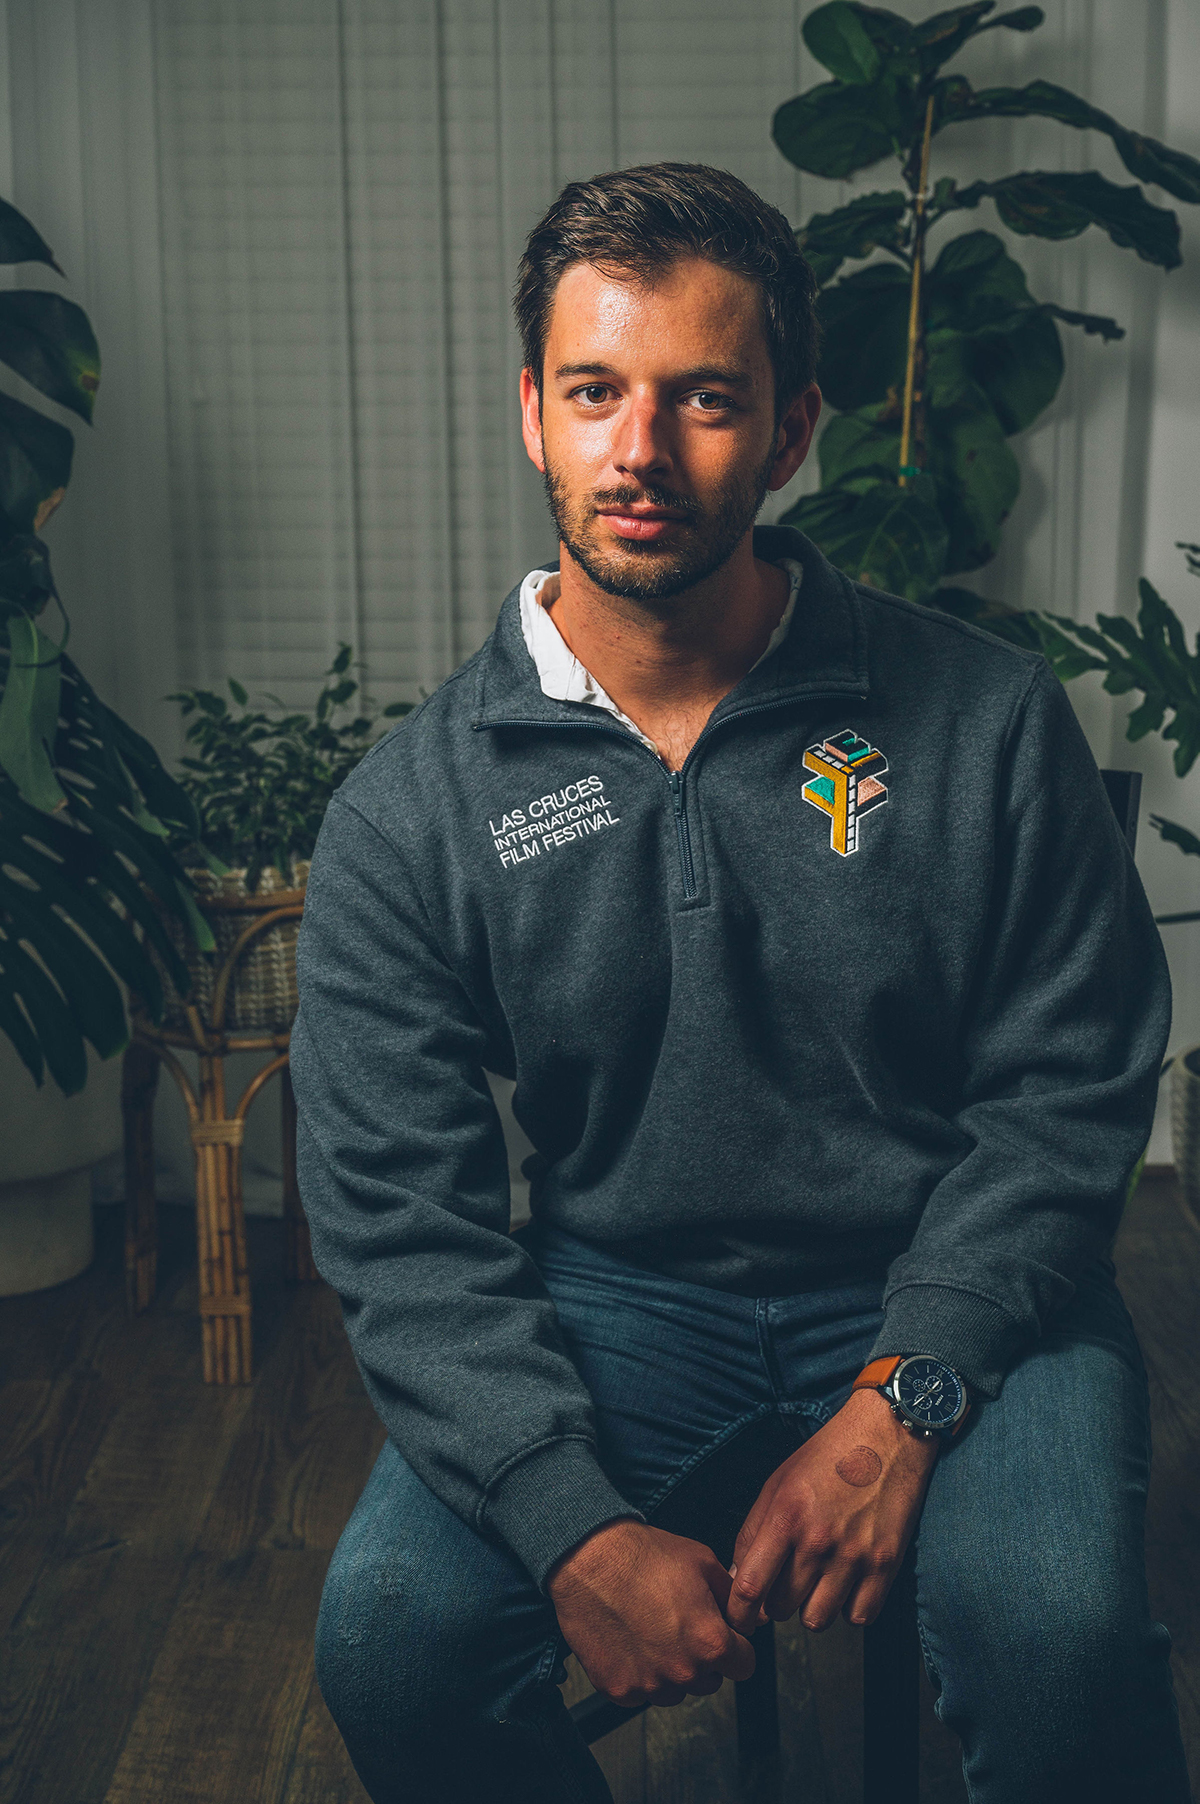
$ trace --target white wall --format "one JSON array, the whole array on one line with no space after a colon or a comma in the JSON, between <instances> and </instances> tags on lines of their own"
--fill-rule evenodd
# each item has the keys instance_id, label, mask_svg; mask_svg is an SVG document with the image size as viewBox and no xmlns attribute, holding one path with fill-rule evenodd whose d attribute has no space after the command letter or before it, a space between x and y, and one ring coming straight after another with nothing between
<instances>
[{"instance_id":1,"label":"white wall","mask_svg":"<svg viewBox=\"0 0 1200 1804\"><path fill-rule=\"evenodd\" d=\"M105 359L94 434L82 429L70 497L48 531L79 657L103 694L171 753L179 733L168 690L232 673L297 702L308 696L340 637L355 641L378 699L419 695L479 644L505 591L549 544L539 485L518 444L514 388L518 358L506 303L523 234L565 180L614 165L672 157L716 162L740 174L797 221L880 182L880 171L840 185L799 176L772 147L768 122L776 105L823 76L799 39L804 6L774 0L153 0L0 0L1 189L36 220L94 321ZM1200 585L1185 575L1173 540L1200 537L1194 472L1200 443L1200 215L1152 192L1182 214L1185 267L1166 276L1093 232L1066 245L1013 241L1038 296L1118 316L1129 336L1109 347L1064 329L1069 370L1056 406L1017 446L1024 482L999 558L976 579L981 592L1081 617L1134 610L1136 576L1145 571L1193 627L1200 622ZM1046 76L1079 90L1129 124L1200 155L1200 41L1191 0L1047 0L1048 25L1031 36L992 32L960 62L978 84ZM1200 873L1144 825L1147 810L1200 822L1159 741L1124 743L1125 708L1085 678L1070 689L1100 763L1140 767L1147 779L1139 860L1156 911L1189 905ZM935 147L935 174L1097 166L1115 180L1130 181L1108 142L1045 123L1016 121L944 134ZM1200 938L1186 926L1164 930L1177 990L1174 1047L1200 1040ZM930 0L897 0L913 17L937 10Z\"/></svg>"}]
</instances>

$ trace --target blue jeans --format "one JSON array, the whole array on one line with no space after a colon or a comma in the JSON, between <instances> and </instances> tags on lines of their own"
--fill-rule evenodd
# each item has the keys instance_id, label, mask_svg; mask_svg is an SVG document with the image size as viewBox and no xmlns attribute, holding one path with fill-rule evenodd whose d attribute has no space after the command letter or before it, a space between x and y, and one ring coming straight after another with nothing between
<instances>
[{"instance_id":1,"label":"blue jeans","mask_svg":"<svg viewBox=\"0 0 1200 1804\"><path fill-rule=\"evenodd\" d=\"M974 1804L1187 1804L1190 1794L1168 1664L1169 1636L1148 1614L1142 1530L1149 1463L1147 1384L1132 1327L1106 1260L1088 1272L1068 1306L936 1465L917 1533L917 1591L921 1641L940 1716L962 1739L967 1790ZM337 1547L327 1579L317 1632L318 1682L374 1804L612 1804L604 1776L570 1722L558 1689L565 1650L551 1605L509 1550L482 1537L436 1498L389 1442ZM555 1303L570 1352L595 1402L600 1460L622 1494L652 1519L713 1449L773 1414L792 1424L797 1445L841 1407L879 1329L881 1285L875 1281L802 1295L751 1299L667 1279L607 1256L562 1233L530 1230L526 1241Z\"/></svg>"}]
</instances>

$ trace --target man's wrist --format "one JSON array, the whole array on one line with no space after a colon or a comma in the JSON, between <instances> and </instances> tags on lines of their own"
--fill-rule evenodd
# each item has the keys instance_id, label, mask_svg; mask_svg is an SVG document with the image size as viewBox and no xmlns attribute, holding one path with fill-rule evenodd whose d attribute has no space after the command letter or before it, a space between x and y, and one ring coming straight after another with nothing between
<instances>
[{"instance_id":1,"label":"man's wrist","mask_svg":"<svg viewBox=\"0 0 1200 1804\"><path fill-rule=\"evenodd\" d=\"M640 1517L632 1515L613 1519L597 1527L559 1558L546 1576L545 1589L553 1600L556 1591L584 1579L596 1563L603 1564L620 1557L632 1538L628 1531L641 1531L647 1526Z\"/></svg>"},{"instance_id":2,"label":"man's wrist","mask_svg":"<svg viewBox=\"0 0 1200 1804\"><path fill-rule=\"evenodd\" d=\"M962 1428L972 1401L964 1378L945 1361L930 1354L884 1355L869 1362L854 1381L851 1394L874 1391L879 1394L904 1430L919 1439L953 1439Z\"/></svg>"}]
</instances>

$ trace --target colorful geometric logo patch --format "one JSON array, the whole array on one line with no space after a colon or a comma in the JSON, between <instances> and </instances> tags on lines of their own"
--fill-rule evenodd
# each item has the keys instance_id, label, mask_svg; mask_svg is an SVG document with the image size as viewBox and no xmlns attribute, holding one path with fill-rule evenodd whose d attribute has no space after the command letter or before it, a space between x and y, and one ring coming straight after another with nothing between
<instances>
[{"instance_id":1,"label":"colorful geometric logo patch","mask_svg":"<svg viewBox=\"0 0 1200 1804\"><path fill-rule=\"evenodd\" d=\"M814 780L803 785L803 798L831 817L830 847L844 857L858 851L859 822L864 815L888 801L888 787L879 779L888 769L887 757L849 729L806 750L803 756L804 767L815 773Z\"/></svg>"}]
</instances>

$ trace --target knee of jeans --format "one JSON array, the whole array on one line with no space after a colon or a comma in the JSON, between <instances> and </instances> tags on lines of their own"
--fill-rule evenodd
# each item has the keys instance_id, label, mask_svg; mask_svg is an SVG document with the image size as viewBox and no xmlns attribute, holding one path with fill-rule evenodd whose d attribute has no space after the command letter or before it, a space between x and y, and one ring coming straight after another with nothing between
<instances>
[{"instance_id":1,"label":"knee of jeans","mask_svg":"<svg viewBox=\"0 0 1200 1804\"><path fill-rule=\"evenodd\" d=\"M1020 1742L1036 1770L1037 1761L1094 1742L1105 1718L1156 1677L1165 1655L1163 1629L1150 1621L1144 1598L1115 1571L1081 1570L1054 1574L1052 1583L1044 1571L1029 1571L1022 1586L1019 1572L1000 1598L990 1588L967 1583L946 1599L936 1630L927 1638L943 1689L942 1714L962 1730L969 1721L980 1727L991 1717L999 1725L1023 1724Z\"/></svg>"},{"instance_id":2,"label":"knee of jeans","mask_svg":"<svg viewBox=\"0 0 1200 1804\"><path fill-rule=\"evenodd\" d=\"M481 1678L486 1674L489 1627L486 1588L473 1586L465 1575L431 1561L420 1549L391 1541L384 1546L356 1543L338 1546L327 1576L316 1629L316 1673L323 1697L348 1742L358 1732L395 1742L436 1732L438 1723L460 1718L478 1699Z\"/></svg>"}]
</instances>

